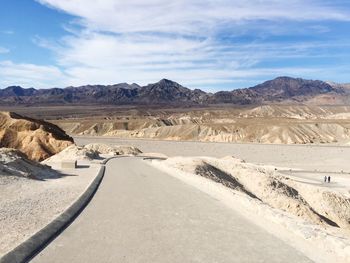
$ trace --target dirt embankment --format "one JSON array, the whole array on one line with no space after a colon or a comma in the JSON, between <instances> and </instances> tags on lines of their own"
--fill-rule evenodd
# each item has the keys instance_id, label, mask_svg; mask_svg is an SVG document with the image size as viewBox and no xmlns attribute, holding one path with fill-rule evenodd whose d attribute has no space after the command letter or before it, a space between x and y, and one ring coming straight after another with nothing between
<instances>
[{"instance_id":1,"label":"dirt embankment","mask_svg":"<svg viewBox=\"0 0 350 263\"><path fill-rule=\"evenodd\" d=\"M6 178L10 176L11 178L16 177L20 177L24 178L40 180L50 178L56 178L60 176L60 174L54 170L53 170L48 166L44 165L28 159L24 154L17 150L8 148L0 148L0 174L1 180L6 180Z\"/></svg>"},{"instance_id":2,"label":"dirt embankment","mask_svg":"<svg viewBox=\"0 0 350 263\"><path fill-rule=\"evenodd\" d=\"M119 155L137 155L143 153L137 148L132 146L124 145L109 145L96 143L92 143L82 146L72 145L55 155L43 161L42 163L51 165L53 163L59 163L64 160L77 161L87 160L89 161L95 159L104 159L99 155L108 155L112 156Z\"/></svg>"},{"instance_id":3,"label":"dirt embankment","mask_svg":"<svg viewBox=\"0 0 350 263\"><path fill-rule=\"evenodd\" d=\"M61 151L73 143L73 139L65 133L62 129L55 125L44 121L29 118L10 112L0 112L0 147L13 148L18 150L25 154L30 160L41 161Z\"/></svg>"},{"instance_id":4,"label":"dirt embankment","mask_svg":"<svg viewBox=\"0 0 350 263\"><path fill-rule=\"evenodd\" d=\"M335 191L331 191L326 188L316 186L312 186L296 181L278 173L274 169L245 163L238 159L231 157L226 157L221 159L204 157L174 157L162 162L163 165L191 174L196 174L205 177L222 184L230 188L241 192L272 207L289 213L313 223L326 226L334 226L350 230L350 196Z\"/></svg>"}]
</instances>

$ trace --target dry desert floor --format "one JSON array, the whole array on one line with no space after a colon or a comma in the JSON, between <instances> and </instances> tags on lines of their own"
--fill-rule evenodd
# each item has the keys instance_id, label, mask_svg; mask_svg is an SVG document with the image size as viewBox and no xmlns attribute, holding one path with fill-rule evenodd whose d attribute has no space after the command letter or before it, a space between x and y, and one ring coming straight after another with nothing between
<instances>
[{"instance_id":1,"label":"dry desert floor","mask_svg":"<svg viewBox=\"0 0 350 263\"><path fill-rule=\"evenodd\" d=\"M294 145L272 144L236 143L195 142L185 141L170 141L138 139L121 139L113 137L99 136L77 136L73 138L77 144L84 145L94 142L115 145L132 145L138 148L145 153L161 153L170 157L175 156L202 156L215 157L234 156L244 160L249 163L273 165L284 169L289 168L315 172L350 173L350 146L324 145ZM320 174L321 180L325 174ZM318 173L314 173L315 178Z\"/></svg>"}]
</instances>

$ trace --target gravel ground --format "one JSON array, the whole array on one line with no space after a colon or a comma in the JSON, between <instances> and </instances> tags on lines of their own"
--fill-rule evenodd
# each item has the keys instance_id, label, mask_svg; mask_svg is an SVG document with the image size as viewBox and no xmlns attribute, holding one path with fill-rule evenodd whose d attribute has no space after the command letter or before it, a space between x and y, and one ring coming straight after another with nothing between
<instances>
[{"instance_id":1,"label":"gravel ground","mask_svg":"<svg viewBox=\"0 0 350 263\"><path fill-rule=\"evenodd\" d=\"M96 176L99 170L99 165L93 164L89 167L85 166L74 170L65 170L61 172L68 175L57 178L42 180L36 180L15 176L0 176L0 256L4 254L28 238L46 225L66 209L73 202L80 196Z\"/></svg>"}]
</instances>

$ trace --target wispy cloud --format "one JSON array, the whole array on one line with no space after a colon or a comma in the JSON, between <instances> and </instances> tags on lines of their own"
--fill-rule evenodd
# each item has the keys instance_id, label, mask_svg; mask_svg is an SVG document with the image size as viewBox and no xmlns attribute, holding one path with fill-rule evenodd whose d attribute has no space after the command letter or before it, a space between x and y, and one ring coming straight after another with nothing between
<instances>
[{"instance_id":1,"label":"wispy cloud","mask_svg":"<svg viewBox=\"0 0 350 263\"><path fill-rule=\"evenodd\" d=\"M73 85L81 85L82 83L107 84L118 82L136 82L142 85L157 81L161 78L169 78L191 87L211 89L221 83L232 83L232 88L243 86L235 82L235 79L248 79L282 75L311 76L321 70L319 68L296 66L295 68L285 65L277 68L267 67L257 68L256 65L265 60L278 59L291 59L312 57L335 56L334 54L326 54L324 50L330 47L346 50L350 49L350 43L332 43L316 42L286 43L282 46L277 43L252 43L244 45L238 44L225 44L218 42L214 39L205 39L176 37L178 38L153 35L133 34L120 36L96 33L91 33L82 35L66 37L60 44L42 41L41 45L54 51L57 56L57 62L71 78L67 81Z\"/></svg>"},{"instance_id":2,"label":"wispy cloud","mask_svg":"<svg viewBox=\"0 0 350 263\"><path fill-rule=\"evenodd\" d=\"M101 30L119 33L142 32L165 32L199 34L206 36L209 30L224 26L228 23L236 23L248 21L265 20L296 20L300 21L309 20L322 20L326 19L333 20L349 21L350 19L347 12L336 6L324 5L324 1L306 0L281 1L275 0L252 0L248 1L244 0L193 0L189 1L179 0L168 1L162 0L153 0L149 1L135 0L124 1L120 0L89 1L79 0L74 1L66 0L39 0L39 2L66 12L81 18L80 22L84 26L93 30Z\"/></svg>"},{"instance_id":3,"label":"wispy cloud","mask_svg":"<svg viewBox=\"0 0 350 263\"><path fill-rule=\"evenodd\" d=\"M56 83L76 85L91 83L107 84L126 81L144 84L164 78L169 78L191 87L211 88L220 83L232 83L232 88L240 85L238 80L258 79L275 75L294 75L315 76L328 66L302 65L292 66L285 62L290 59L330 57L341 56L350 46L350 42L308 38L296 41L295 39L280 41L273 38L293 33L295 36L313 34L327 34L332 29L319 22L334 21L346 23L350 21L349 8L345 8L336 1L306 0L281 1L277 0L193 0L189 1L181 0L166 1L162 0L131 0L127 1L115 0L86 1L81 0L36 0L42 4L70 14L76 17L70 25L65 27L67 35L52 41L38 36L34 41L41 47L52 50L58 66L41 68L54 70L53 79L63 78ZM270 61L284 61L273 66ZM40 83L47 83L46 77ZM337 48L338 52L329 52Z\"/></svg>"},{"instance_id":4,"label":"wispy cloud","mask_svg":"<svg viewBox=\"0 0 350 263\"><path fill-rule=\"evenodd\" d=\"M0 33L8 35L13 35L14 33L14 31L10 30L1 30Z\"/></svg>"},{"instance_id":5,"label":"wispy cloud","mask_svg":"<svg viewBox=\"0 0 350 263\"><path fill-rule=\"evenodd\" d=\"M0 54L8 53L11 51L8 49L0 46Z\"/></svg>"},{"instance_id":6,"label":"wispy cloud","mask_svg":"<svg viewBox=\"0 0 350 263\"><path fill-rule=\"evenodd\" d=\"M0 86L4 87L12 85L20 85L26 87L31 87L34 83L36 88L46 88L50 87L66 85L68 83L62 82L66 78L60 69L54 66L41 66L33 64L23 63L15 63L11 61L5 60L7 61L0 61Z\"/></svg>"}]
</instances>

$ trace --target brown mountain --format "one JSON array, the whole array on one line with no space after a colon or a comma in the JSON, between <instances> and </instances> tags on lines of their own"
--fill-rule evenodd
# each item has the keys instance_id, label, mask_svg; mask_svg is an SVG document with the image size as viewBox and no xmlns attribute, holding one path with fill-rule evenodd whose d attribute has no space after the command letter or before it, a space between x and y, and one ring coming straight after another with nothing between
<instances>
[{"instance_id":1,"label":"brown mountain","mask_svg":"<svg viewBox=\"0 0 350 263\"><path fill-rule=\"evenodd\" d=\"M57 126L47 122L26 117L10 112L0 112L0 147L11 148L19 150L28 156L29 159L37 161L43 160L61 151L73 143L73 139Z\"/></svg>"},{"instance_id":2,"label":"brown mountain","mask_svg":"<svg viewBox=\"0 0 350 263\"><path fill-rule=\"evenodd\" d=\"M228 104L257 104L287 102L310 102L317 103L318 100L323 103L328 101L332 102L343 103L345 98L350 98L350 89L345 86L332 84L317 80L307 80L299 78L281 77L277 78L250 88L238 89L231 91L222 91L214 93L207 93L198 89L192 90L170 80L164 79L156 83L145 86L140 86L136 84L128 84L124 83L112 85L89 85L77 87L69 87L62 89L57 88L36 90L32 88L26 89L16 86L9 87L0 91L0 104L5 105L21 104L28 105L38 104L45 105L80 104L100 104L123 105L189 105Z\"/></svg>"},{"instance_id":3,"label":"brown mountain","mask_svg":"<svg viewBox=\"0 0 350 263\"><path fill-rule=\"evenodd\" d=\"M239 104L258 104L275 102L306 102L315 97L325 94L329 94L336 95L345 93L342 88L335 88L325 82L317 80L307 80L299 78L279 77L277 79L271 80L250 88L234 90L229 92L219 92L213 95L210 99L212 103L221 103L224 99L227 104L231 102Z\"/></svg>"}]
</instances>

